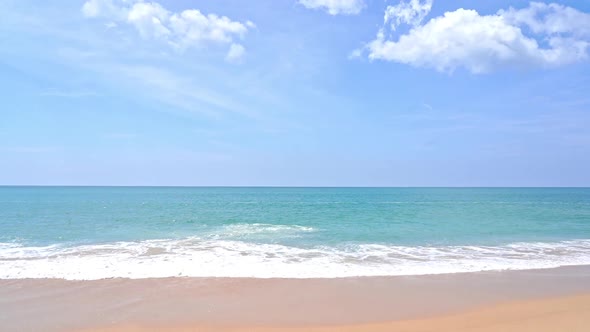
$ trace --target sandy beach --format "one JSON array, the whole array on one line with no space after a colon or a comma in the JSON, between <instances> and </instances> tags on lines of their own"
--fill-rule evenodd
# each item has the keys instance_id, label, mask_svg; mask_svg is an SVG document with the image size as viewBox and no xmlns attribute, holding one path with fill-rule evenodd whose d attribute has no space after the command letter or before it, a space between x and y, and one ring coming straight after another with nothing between
<instances>
[{"instance_id":1,"label":"sandy beach","mask_svg":"<svg viewBox=\"0 0 590 332\"><path fill-rule=\"evenodd\" d=\"M0 332L590 332L590 0L515 0L493 1L409 0L49 0L0 0Z\"/></svg>"},{"instance_id":2,"label":"sandy beach","mask_svg":"<svg viewBox=\"0 0 590 332\"><path fill-rule=\"evenodd\" d=\"M529 301L519 301L490 306L471 311L428 318L396 321L386 323L355 325L345 325L310 327L255 327L251 326L231 327L220 327L199 325L185 326L150 326L132 325L100 329L89 329L88 332L136 332L159 331L181 332L185 331L260 332L288 331L293 332L333 332L337 331L350 332L359 332L363 331L372 332L401 331L415 332L454 331L475 331L482 332L503 331L507 332L548 331L588 331L590 320L590 295L584 295Z\"/></svg>"},{"instance_id":3,"label":"sandy beach","mask_svg":"<svg viewBox=\"0 0 590 332\"><path fill-rule=\"evenodd\" d=\"M590 267L580 266L542 270L469 273L424 276L323 279L261 279L215 278L117 279L90 281L72 281L49 279L0 280L0 326L3 331L272 331L587 331L590 326Z\"/></svg>"}]
</instances>

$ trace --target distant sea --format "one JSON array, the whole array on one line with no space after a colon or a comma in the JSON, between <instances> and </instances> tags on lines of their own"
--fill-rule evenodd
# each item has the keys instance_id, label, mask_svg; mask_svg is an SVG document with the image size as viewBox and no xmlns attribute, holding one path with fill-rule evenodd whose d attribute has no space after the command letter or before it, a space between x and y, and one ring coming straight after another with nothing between
<instances>
[{"instance_id":1,"label":"distant sea","mask_svg":"<svg viewBox=\"0 0 590 332\"><path fill-rule=\"evenodd\" d=\"M0 187L0 278L63 278L67 279L140 278L182 276L207 277L313 278L434 274L493 270L530 269L590 264L590 189L570 188L228 188L182 187Z\"/></svg>"}]
</instances>

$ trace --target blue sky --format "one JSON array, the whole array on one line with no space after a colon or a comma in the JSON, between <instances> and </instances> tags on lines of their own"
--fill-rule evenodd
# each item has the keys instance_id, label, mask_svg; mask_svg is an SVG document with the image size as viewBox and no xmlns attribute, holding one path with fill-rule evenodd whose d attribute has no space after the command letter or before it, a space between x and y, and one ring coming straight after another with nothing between
<instances>
[{"instance_id":1,"label":"blue sky","mask_svg":"<svg viewBox=\"0 0 590 332\"><path fill-rule=\"evenodd\" d=\"M386 1L378 0L156 0L105 0L55 1L3 0L0 5L3 18L0 22L0 184L129 185L281 185L304 186L590 186L590 2L581 0L561 2L429 0Z\"/></svg>"}]
</instances>

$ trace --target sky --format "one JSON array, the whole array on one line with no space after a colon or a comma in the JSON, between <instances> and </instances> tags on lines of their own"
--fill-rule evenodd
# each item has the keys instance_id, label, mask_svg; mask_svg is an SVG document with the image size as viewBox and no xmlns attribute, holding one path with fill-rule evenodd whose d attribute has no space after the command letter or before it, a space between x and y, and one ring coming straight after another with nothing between
<instances>
[{"instance_id":1,"label":"sky","mask_svg":"<svg viewBox=\"0 0 590 332\"><path fill-rule=\"evenodd\" d=\"M69 0L1 0L0 11L0 185L170 185L193 186L590 186L590 0L573 0L556 2L443 0Z\"/></svg>"}]
</instances>

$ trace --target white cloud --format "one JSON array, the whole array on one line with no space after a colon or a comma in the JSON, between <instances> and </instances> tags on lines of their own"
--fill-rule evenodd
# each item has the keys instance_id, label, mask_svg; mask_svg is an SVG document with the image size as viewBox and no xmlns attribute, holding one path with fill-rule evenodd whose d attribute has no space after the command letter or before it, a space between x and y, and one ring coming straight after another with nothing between
<instances>
[{"instance_id":1,"label":"white cloud","mask_svg":"<svg viewBox=\"0 0 590 332\"><path fill-rule=\"evenodd\" d=\"M537 2L531 2L528 8L518 10L511 7L507 10L501 10L497 13L502 16L509 23L515 25L527 25L534 33L541 34L548 34L571 33L577 36L590 36L590 14L579 11L573 8L554 3L548 4Z\"/></svg>"},{"instance_id":2,"label":"white cloud","mask_svg":"<svg viewBox=\"0 0 590 332\"><path fill-rule=\"evenodd\" d=\"M180 50L192 47L198 47L209 43L233 46L235 39L243 39L248 30L255 28L255 24L248 20L244 23L233 21L227 17L210 14L206 15L195 9L189 9L176 13L168 10L158 3L154 2L146 2L142 0L89 0L82 6L82 12L86 17L103 18L116 22L126 23L134 27L143 39L161 40Z\"/></svg>"},{"instance_id":3,"label":"white cloud","mask_svg":"<svg viewBox=\"0 0 590 332\"><path fill-rule=\"evenodd\" d=\"M531 3L528 8L501 10L492 15L481 15L475 10L459 9L434 18L424 24L420 23L428 13L432 4L431 0L421 1L413 1L388 8L385 13L385 25L378 33L376 39L367 44L365 48L370 59L392 61L419 67L431 68L443 72L449 72L462 67L473 73L485 73L501 67L522 66L553 67L574 63L588 58L588 51L590 44L590 15L569 7L555 4ZM396 39L386 36L389 23L393 32L400 23L410 24L414 27Z\"/></svg>"},{"instance_id":4,"label":"white cloud","mask_svg":"<svg viewBox=\"0 0 590 332\"><path fill-rule=\"evenodd\" d=\"M359 14L365 6L364 0L299 0L299 3L306 7L310 9L321 9L327 11L331 15L336 15L341 14L348 15Z\"/></svg>"},{"instance_id":5,"label":"white cloud","mask_svg":"<svg viewBox=\"0 0 590 332\"><path fill-rule=\"evenodd\" d=\"M226 56L226 61L235 63L240 61L245 54L245 49L242 45L238 44L232 44Z\"/></svg>"},{"instance_id":6,"label":"white cloud","mask_svg":"<svg viewBox=\"0 0 590 332\"><path fill-rule=\"evenodd\" d=\"M253 26L253 23L249 21L244 24L231 20L223 15L222 17L212 14L206 16L197 10L186 10L179 14L175 14L170 17L170 26L175 35L178 36L177 41L181 47L185 47L203 42L232 43L234 37L243 38L247 32L249 27Z\"/></svg>"},{"instance_id":7,"label":"white cloud","mask_svg":"<svg viewBox=\"0 0 590 332\"><path fill-rule=\"evenodd\" d=\"M160 5L157 3L148 3L140 2L133 5L128 12L127 17L127 22L133 25L138 31L143 38L156 38L154 39L163 38L168 36L172 33L165 25L170 17L170 13Z\"/></svg>"},{"instance_id":8,"label":"white cloud","mask_svg":"<svg viewBox=\"0 0 590 332\"><path fill-rule=\"evenodd\" d=\"M384 24L390 23L391 30L396 30L397 27L403 23L415 26L420 25L427 14L431 11L433 0L427 0L423 2L420 0L411 0L408 2L401 1L398 5L392 6L387 6L384 17Z\"/></svg>"}]
</instances>

